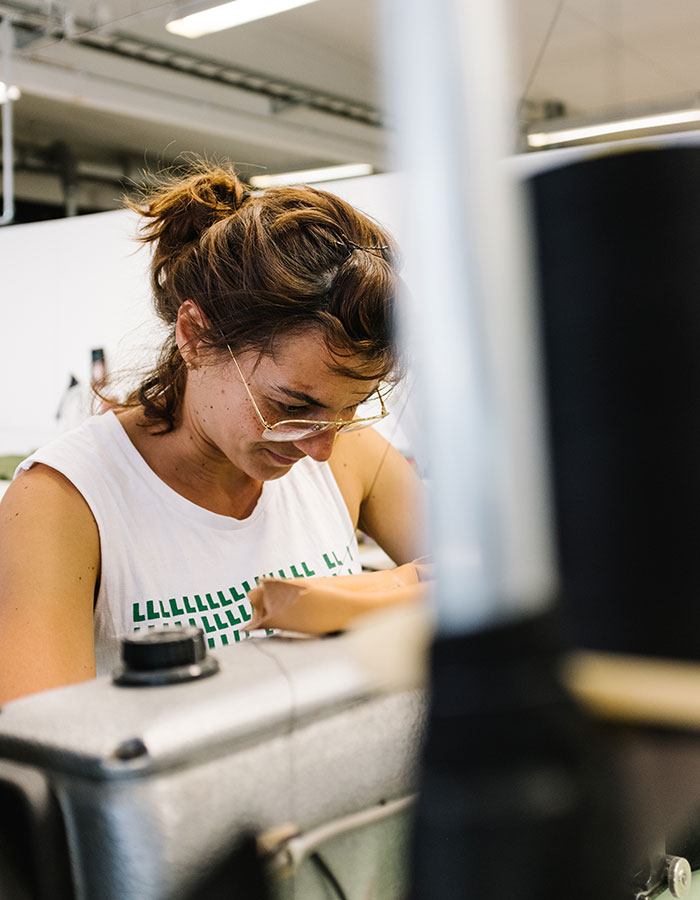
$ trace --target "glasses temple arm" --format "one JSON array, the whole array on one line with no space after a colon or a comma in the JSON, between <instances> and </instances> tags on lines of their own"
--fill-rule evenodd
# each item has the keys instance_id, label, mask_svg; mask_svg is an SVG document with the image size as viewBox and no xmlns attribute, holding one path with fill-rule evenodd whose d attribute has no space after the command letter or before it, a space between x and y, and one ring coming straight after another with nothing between
<instances>
[{"instance_id":1,"label":"glasses temple arm","mask_svg":"<svg viewBox=\"0 0 700 900\"><path fill-rule=\"evenodd\" d=\"M273 426L269 425L263 416L248 385L237 361L229 345L227 344L227 348L235 365L242 382L251 401L261 423L266 430L271 430Z\"/></svg>"}]
</instances>

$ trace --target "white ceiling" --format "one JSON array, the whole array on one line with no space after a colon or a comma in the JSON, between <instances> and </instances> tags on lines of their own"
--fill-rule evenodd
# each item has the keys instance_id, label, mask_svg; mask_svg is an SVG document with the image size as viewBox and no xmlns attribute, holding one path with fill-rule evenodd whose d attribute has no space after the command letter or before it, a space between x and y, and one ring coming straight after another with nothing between
<instances>
[{"instance_id":1,"label":"white ceiling","mask_svg":"<svg viewBox=\"0 0 700 900\"><path fill-rule=\"evenodd\" d=\"M528 92L533 97L557 97L564 100L573 113L594 113L607 108L647 102L663 102L688 93L697 93L700 83L700 4L691 0L567 0L511 0L516 70L522 85L526 84L550 25L554 27Z\"/></svg>"},{"instance_id":2,"label":"white ceiling","mask_svg":"<svg viewBox=\"0 0 700 900\"><path fill-rule=\"evenodd\" d=\"M175 4L140 0L0 0L0 15L10 15L19 24L32 24L34 32L20 31L12 62L12 79L24 92L14 107L14 127L18 156L17 194L60 200L63 192L57 179L39 171L47 147L62 140L79 164L81 202L115 206L120 191L98 179L122 172L137 178L138 170L168 163L184 151L227 156L242 164L247 175L259 168L275 171L349 161L367 161L381 168L388 165L382 128L371 120L381 118L382 96L380 73L377 0L323 0L285 13L192 41L169 34L163 27ZM697 93L700 82L700 3L682 0L507 0L511 20L514 93L532 101L561 100L568 115L597 114L617 107L671 103ZM259 91L256 73L269 85L275 79L321 93L321 108L279 102ZM186 73L191 60L172 58L173 52L196 57L209 74L228 69L227 84ZM171 56L169 70L135 58L127 39L149 44L152 58ZM93 46L120 38L121 56ZM351 117L334 114L328 106L340 99ZM242 70L250 89L235 86Z\"/></svg>"}]
</instances>

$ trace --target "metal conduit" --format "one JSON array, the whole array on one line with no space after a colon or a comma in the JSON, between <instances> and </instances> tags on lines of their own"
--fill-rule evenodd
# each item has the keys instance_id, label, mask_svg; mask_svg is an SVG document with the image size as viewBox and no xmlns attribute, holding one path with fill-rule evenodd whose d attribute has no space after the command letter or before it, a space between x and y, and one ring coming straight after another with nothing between
<instances>
[{"instance_id":1,"label":"metal conduit","mask_svg":"<svg viewBox=\"0 0 700 900\"><path fill-rule=\"evenodd\" d=\"M8 94L12 82L11 75L11 63L13 47L13 35L11 19L5 15L0 23L0 51L2 59L2 79L6 86L6 93L5 100L2 104L2 136L3 194L3 211L0 217L0 225L7 225L12 223L15 215L14 202L14 162L12 116L12 101Z\"/></svg>"},{"instance_id":2,"label":"metal conduit","mask_svg":"<svg viewBox=\"0 0 700 900\"><path fill-rule=\"evenodd\" d=\"M267 97L273 105L273 111L280 111L293 106L306 107L325 114L376 127L383 127L382 111L367 103L257 71L207 58L182 49L142 39L137 35L112 31L108 25L95 26L83 20L74 20L70 31L66 29L64 18L47 12L42 8L4 0L0 5L0 14L9 13L24 37L30 42L37 38L47 37L74 42L93 50L144 63Z\"/></svg>"}]
</instances>

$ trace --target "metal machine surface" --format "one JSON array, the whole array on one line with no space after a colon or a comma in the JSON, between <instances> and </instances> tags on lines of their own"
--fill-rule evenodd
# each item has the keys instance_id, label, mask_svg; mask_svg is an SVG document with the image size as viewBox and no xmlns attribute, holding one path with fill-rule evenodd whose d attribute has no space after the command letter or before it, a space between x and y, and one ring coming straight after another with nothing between
<instances>
[{"instance_id":1,"label":"metal machine surface","mask_svg":"<svg viewBox=\"0 0 700 900\"><path fill-rule=\"evenodd\" d=\"M197 887L231 856L232 849L247 833L263 839L277 875L273 892L282 897L329 897L329 878L307 861L318 854L348 896L399 897L405 886L404 856L425 702L420 691L377 692L349 651L350 639L342 636L318 640L255 639L218 652L219 672L197 681L151 687L124 687L104 678L10 702L0 711L0 831L16 830L13 839L33 860L37 880L28 896L104 900L161 900L199 896ZM69 873L62 870L61 847L68 847Z\"/></svg>"}]
</instances>

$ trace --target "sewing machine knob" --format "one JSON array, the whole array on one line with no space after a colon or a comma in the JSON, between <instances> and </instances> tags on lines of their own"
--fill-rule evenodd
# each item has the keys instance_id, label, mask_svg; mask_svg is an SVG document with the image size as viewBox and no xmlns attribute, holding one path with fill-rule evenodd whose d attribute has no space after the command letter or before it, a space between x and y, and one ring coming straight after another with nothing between
<instances>
[{"instance_id":1,"label":"sewing machine knob","mask_svg":"<svg viewBox=\"0 0 700 900\"><path fill-rule=\"evenodd\" d=\"M679 857L667 856L668 872L667 876L669 891L674 898L679 898L686 897L690 891L692 874L689 863L685 858Z\"/></svg>"},{"instance_id":2,"label":"sewing machine knob","mask_svg":"<svg viewBox=\"0 0 700 900\"><path fill-rule=\"evenodd\" d=\"M154 686L172 684L210 676L219 670L218 662L206 653L202 631L196 627L187 626L148 630L131 635L122 640L122 666L113 676L114 684L130 686Z\"/></svg>"}]
</instances>

